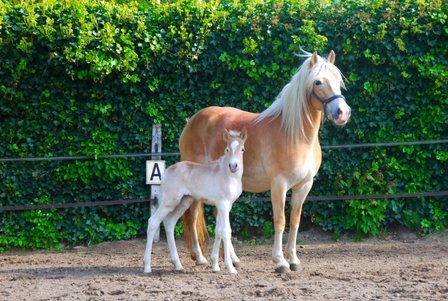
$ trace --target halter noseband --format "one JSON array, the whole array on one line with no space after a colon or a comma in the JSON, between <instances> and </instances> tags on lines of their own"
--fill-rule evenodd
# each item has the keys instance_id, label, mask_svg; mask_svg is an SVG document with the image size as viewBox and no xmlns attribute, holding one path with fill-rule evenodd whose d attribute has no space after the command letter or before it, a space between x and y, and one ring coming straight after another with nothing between
<instances>
[{"instance_id":1,"label":"halter noseband","mask_svg":"<svg viewBox=\"0 0 448 301\"><path fill-rule=\"evenodd\" d=\"M341 98L345 100L345 97L342 95L334 95L328 98L324 99L317 95L313 90L311 93L312 97L313 96L321 102L324 106L325 107L332 101L338 98Z\"/></svg>"}]
</instances>

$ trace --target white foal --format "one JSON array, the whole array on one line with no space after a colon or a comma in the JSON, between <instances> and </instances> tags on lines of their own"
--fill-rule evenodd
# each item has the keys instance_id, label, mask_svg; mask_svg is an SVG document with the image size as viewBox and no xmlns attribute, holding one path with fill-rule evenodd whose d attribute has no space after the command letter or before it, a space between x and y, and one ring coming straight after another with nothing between
<instances>
[{"instance_id":1,"label":"white foal","mask_svg":"<svg viewBox=\"0 0 448 301\"><path fill-rule=\"evenodd\" d=\"M174 231L177 221L190 206L195 199L217 207L217 213L215 233L215 239L211 253L212 270L216 272L220 270L219 263L219 248L222 239L224 246L224 261L229 273L238 273L233 264L239 262L231 243L231 230L229 216L230 211L234 202L240 195L242 191L243 158L244 146L247 136L247 131L245 127L241 132L224 130L224 140L227 144L224 155L217 160L207 164L203 164L185 161L174 164L167 169L162 177L160 200L160 204L154 215L149 218L148 223L146 248L144 258L144 273L151 273L151 259L152 247L155 231L163 220L171 259L177 270L183 270L182 264L179 259L175 242Z\"/></svg>"}]
</instances>

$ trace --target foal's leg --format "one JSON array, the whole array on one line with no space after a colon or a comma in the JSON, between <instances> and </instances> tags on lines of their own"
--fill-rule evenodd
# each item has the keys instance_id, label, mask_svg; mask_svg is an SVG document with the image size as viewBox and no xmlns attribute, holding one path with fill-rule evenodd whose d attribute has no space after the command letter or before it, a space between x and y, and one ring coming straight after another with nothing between
<instances>
[{"instance_id":1,"label":"foal's leg","mask_svg":"<svg viewBox=\"0 0 448 301\"><path fill-rule=\"evenodd\" d=\"M147 236L147 240L146 247L144 255L144 273L151 273L151 260L152 246L154 238L156 231L159 227L161 222L165 217L167 215L172 211L172 208L164 206L164 204L161 204L154 214L148 220Z\"/></svg>"},{"instance_id":2,"label":"foal's leg","mask_svg":"<svg viewBox=\"0 0 448 301\"><path fill-rule=\"evenodd\" d=\"M298 229L300 225L302 207L306 197L311 189L313 182L312 180L299 186L293 187L292 191L291 204L290 226L290 230L286 247L285 252L290 265L290 269L294 271L298 270L300 264L300 260L297 256L296 250L297 238Z\"/></svg>"},{"instance_id":3,"label":"foal's leg","mask_svg":"<svg viewBox=\"0 0 448 301\"><path fill-rule=\"evenodd\" d=\"M214 272L218 272L220 271L219 262L219 251L221 242L221 238L219 234L217 233L219 232L218 227L219 229L218 223L216 223L215 230L215 237L213 245L211 252L211 256L210 256L212 267L212 271Z\"/></svg>"},{"instance_id":4,"label":"foal's leg","mask_svg":"<svg viewBox=\"0 0 448 301\"><path fill-rule=\"evenodd\" d=\"M240 263L240 259L238 258L236 254L232 243L230 243L230 246L229 244L231 258L234 266L238 267ZM230 239L231 241L231 238Z\"/></svg>"},{"instance_id":5,"label":"foal's leg","mask_svg":"<svg viewBox=\"0 0 448 301\"><path fill-rule=\"evenodd\" d=\"M232 259L234 266L238 267L240 263L240 259L238 258L236 254L232 243L229 244L230 251L230 255ZM233 205L233 203L231 203L229 211L232 209ZM230 242L231 240L231 229L230 231ZM230 226L230 221L229 223L229 228ZM229 213L228 215L229 217L230 212Z\"/></svg>"},{"instance_id":6,"label":"foal's leg","mask_svg":"<svg viewBox=\"0 0 448 301\"><path fill-rule=\"evenodd\" d=\"M179 219L190 206L193 201L192 197L183 197L180 203L176 208L176 209L169 214L167 216L164 220L164 224L165 230L167 237L167 241L171 259L177 271L183 270L183 268L179 258L175 241L174 233L176 224Z\"/></svg>"},{"instance_id":7,"label":"foal's leg","mask_svg":"<svg viewBox=\"0 0 448 301\"><path fill-rule=\"evenodd\" d=\"M283 234L285 227L285 201L287 188L284 182L279 179L271 184L271 199L273 211L273 216L275 233L274 240L273 253L272 253L274 262L276 263L275 270L276 272L281 273L290 272L289 263L285 259L283 255L282 246L282 240Z\"/></svg>"},{"instance_id":8,"label":"foal's leg","mask_svg":"<svg viewBox=\"0 0 448 301\"><path fill-rule=\"evenodd\" d=\"M217 265L219 270L218 260L219 256L219 247L220 241L222 238L224 245L224 262L226 266L229 273L233 274L237 274L237 271L232 263L231 250L233 247L231 244L231 230L229 216L231 206L230 202L225 201L217 204L218 213L217 216L215 234L215 243L213 247L212 256L213 266Z\"/></svg>"}]
</instances>

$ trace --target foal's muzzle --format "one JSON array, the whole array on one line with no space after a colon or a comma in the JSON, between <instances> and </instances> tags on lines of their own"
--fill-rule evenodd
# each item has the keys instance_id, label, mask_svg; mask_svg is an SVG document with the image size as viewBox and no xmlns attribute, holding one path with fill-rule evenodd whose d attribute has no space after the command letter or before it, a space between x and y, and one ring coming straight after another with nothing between
<instances>
[{"instance_id":1,"label":"foal's muzzle","mask_svg":"<svg viewBox=\"0 0 448 301\"><path fill-rule=\"evenodd\" d=\"M238 164L236 163L229 163L229 168L232 173L234 173L238 171Z\"/></svg>"}]
</instances>

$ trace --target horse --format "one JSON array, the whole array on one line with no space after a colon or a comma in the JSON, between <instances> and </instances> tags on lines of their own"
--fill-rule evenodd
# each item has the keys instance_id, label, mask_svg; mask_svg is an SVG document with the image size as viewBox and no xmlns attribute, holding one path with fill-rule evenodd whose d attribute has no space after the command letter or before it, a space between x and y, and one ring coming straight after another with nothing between
<instances>
[{"instance_id":1,"label":"horse","mask_svg":"<svg viewBox=\"0 0 448 301\"><path fill-rule=\"evenodd\" d=\"M220 158L210 163L198 163L185 161L176 163L168 168L162 176L161 184L160 205L154 214L148 219L147 240L144 258L144 273L151 273L151 260L152 246L155 232L163 221L167 237L167 241L171 258L176 270L183 270L177 251L174 235L175 226L178 220L195 200L200 200L207 204L217 206L217 213L215 235L215 239L211 254L212 268L214 272L220 271L219 262L219 252L221 241L223 241L224 249L224 262L229 273L234 274L238 273L233 264L240 262L231 243L231 229L229 215L232 205L242 192L243 156L244 146L247 136L247 130L235 131L229 131L225 129L221 139L226 142L225 152Z\"/></svg>"},{"instance_id":2,"label":"horse","mask_svg":"<svg viewBox=\"0 0 448 301\"><path fill-rule=\"evenodd\" d=\"M303 52L305 60L291 79L283 88L274 101L267 109L260 113L247 112L231 107L206 107L192 116L184 128L179 141L181 159L197 162L207 162L217 158L225 142L217 133L226 128L247 128L248 136L244 157L245 161L242 182L244 191L257 193L271 190L271 198L275 235L272 255L275 263L275 271L279 273L299 270L300 261L296 253L296 242L303 204L313 184L313 178L318 171L322 160L321 147L319 142L318 133L325 116L335 124L341 127L347 123L351 115L351 110L341 92L341 88L345 88L343 77L340 71L334 64L336 56L333 49L325 59L315 53ZM192 258L199 264L207 263L201 249L208 234L205 225L203 205L195 201L184 215L184 236ZM292 190L289 234L284 256L282 249L282 238L285 227L285 203L286 195L288 190Z\"/></svg>"}]
</instances>

